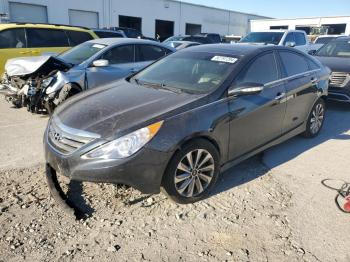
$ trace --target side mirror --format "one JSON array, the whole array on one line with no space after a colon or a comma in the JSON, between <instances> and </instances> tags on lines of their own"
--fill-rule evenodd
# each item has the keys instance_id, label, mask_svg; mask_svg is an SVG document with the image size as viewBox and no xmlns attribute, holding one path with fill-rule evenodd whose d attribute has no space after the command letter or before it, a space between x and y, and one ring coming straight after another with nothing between
<instances>
[{"instance_id":1,"label":"side mirror","mask_svg":"<svg viewBox=\"0 0 350 262\"><path fill-rule=\"evenodd\" d=\"M312 50L308 51L308 54L314 56L316 54L317 50Z\"/></svg>"},{"instance_id":2,"label":"side mirror","mask_svg":"<svg viewBox=\"0 0 350 262\"><path fill-rule=\"evenodd\" d=\"M109 61L104 59L99 59L101 60L96 60L92 63L94 67L105 67L109 65Z\"/></svg>"},{"instance_id":3,"label":"side mirror","mask_svg":"<svg viewBox=\"0 0 350 262\"><path fill-rule=\"evenodd\" d=\"M289 42L286 42L285 46L290 47L295 47L296 45L296 43L292 41L287 41Z\"/></svg>"},{"instance_id":4,"label":"side mirror","mask_svg":"<svg viewBox=\"0 0 350 262\"><path fill-rule=\"evenodd\" d=\"M263 84L255 83L244 83L237 86L233 87L231 87L228 91L228 95L231 96L236 96L251 95L260 93L264 90L264 86Z\"/></svg>"}]
</instances>

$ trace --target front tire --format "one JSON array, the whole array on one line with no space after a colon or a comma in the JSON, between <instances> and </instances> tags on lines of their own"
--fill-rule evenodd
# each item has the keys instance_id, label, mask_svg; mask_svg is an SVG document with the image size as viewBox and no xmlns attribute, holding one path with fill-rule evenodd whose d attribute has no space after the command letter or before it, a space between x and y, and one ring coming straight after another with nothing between
<instances>
[{"instance_id":1,"label":"front tire","mask_svg":"<svg viewBox=\"0 0 350 262\"><path fill-rule=\"evenodd\" d=\"M220 167L219 153L215 146L207 140L201 139L189 143L185 146L173 156L163 177L162 186L168 196L177 203L182 204L194 203L206 197L215 185L219 175Z\"/></svg>"},{"instance_id":2,"label":"front tire","mask_svg":"<svg viewBox=\"0 0 350 262\"><path fill-rule=\"evenodd\" d=\"M302 135L307 138L313 138L317 136L320 132L323 126L325 117L326 107L325 102L321 97L315 104L312 109L308 118L307 123L306 130Z\"/></svg>"}]
</instances>

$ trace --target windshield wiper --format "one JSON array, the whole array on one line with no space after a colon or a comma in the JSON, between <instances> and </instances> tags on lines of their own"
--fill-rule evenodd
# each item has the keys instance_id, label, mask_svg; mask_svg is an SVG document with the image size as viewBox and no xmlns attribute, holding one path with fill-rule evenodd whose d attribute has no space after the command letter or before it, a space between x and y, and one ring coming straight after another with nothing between
<instances>
[{"instance_id":1,"label":"windshield wiper","mask_svg":"<svg viewBox=\"0 0 350 262\"><path fill-rule=\"evenodd\" d=\"M157 89L162 89L170 91L176 93L182 93L183 91L181 89L174 87L169 86L163 83L155 83L144 81L142 81L136 78L133 78L134 82L139 85L142 85Z\"/></svg>"}]
</instances>

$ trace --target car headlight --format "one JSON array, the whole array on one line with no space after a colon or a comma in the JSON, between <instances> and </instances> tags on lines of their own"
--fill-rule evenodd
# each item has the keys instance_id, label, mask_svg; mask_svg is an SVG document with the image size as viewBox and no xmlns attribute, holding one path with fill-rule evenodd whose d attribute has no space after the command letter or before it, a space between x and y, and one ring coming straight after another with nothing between
<instances>
[{"instance_id":1,"label":"car headlight","mask_svg":"<svg viewBox=\"0 0 350 262\"><path fill-rule=\"evenodd\" d=\"M52 84L55 80L55 79L54 77L50 77L45 79L42 81L41 87L44 88L45 88Z\"/></svg>"},{"instance_id":2,"label":"car headlight","mask_svg":"<svg viewBox=\"0 0 350 262\"><path fill-rule=\"evenodd\" d=\"M156 123L140 129L133 132L117 139L107 143L91 151L84 156L84 158L89 158L112 159L122 159L131 156L137 152L143 147L157 134L163 123L162 121Z\"/></svg>"}]
</instances>

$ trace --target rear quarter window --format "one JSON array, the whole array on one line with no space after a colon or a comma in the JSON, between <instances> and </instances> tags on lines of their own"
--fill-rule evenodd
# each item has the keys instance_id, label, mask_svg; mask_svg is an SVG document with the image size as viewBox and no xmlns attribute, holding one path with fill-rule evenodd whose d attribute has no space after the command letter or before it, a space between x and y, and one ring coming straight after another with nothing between
<instances>
[{"instance_id":1,"label":"rear quarter window","mask_svg":"<svg viewBox=\"0 0 350 262\"><path fill-rule=\"evenodd\" d=\"M5 30L0 32L0 49L13 48L25 48L26 46L25 32L23 28L19 29L11 29Z\"/></svg>"},{"instance_id":2,"label":"rear quarter window","mask_svg":"<svg viewBox=\"0 0 350 262\"><path fill-rule=\"evenodd\" d=\"M285 71L287 77L288 77L303 73L309 71L309 65L305 57L299 54L292 52L285 51L281 51L279 52Z\"/></svg>"},{"instance_id":3,"label":"rear quarter window","mask_svg":"<svg viewBox=\"0 0 350 262\"><path fill-rule=\"evenodd\" d=\"M75 31L71 30L67 30L66 32L68 36L69 40L70 46L75 46L90 40L91 40L95 39L87 32Z\"/></svg>"},{"instance_id":4,"label":"rear quarter window","mask_svg":"<svg viewBox=\"0 0 350 262\"><path fill-rule=\"evenodd\" d=\"M27 34L28 48L53 47L68 47L69 45L68 39L64 31L62 30L54 29L32 28L26 28Z\"/></svg>"}]
</instances>

